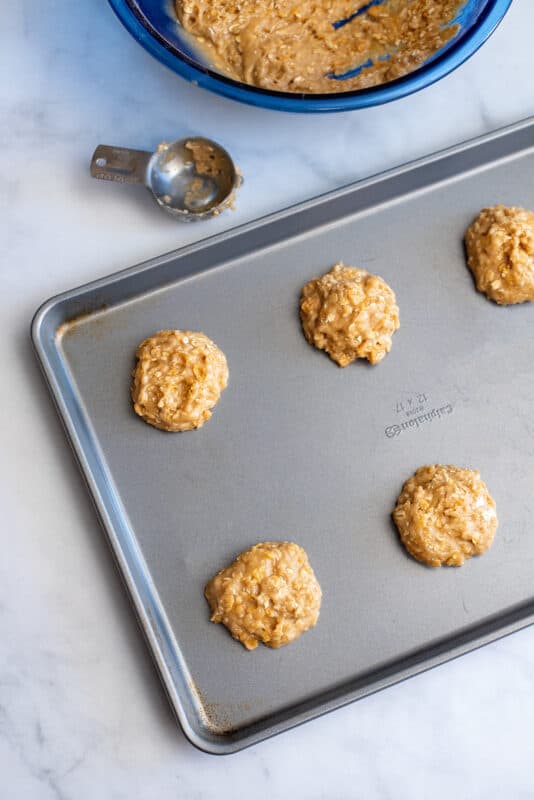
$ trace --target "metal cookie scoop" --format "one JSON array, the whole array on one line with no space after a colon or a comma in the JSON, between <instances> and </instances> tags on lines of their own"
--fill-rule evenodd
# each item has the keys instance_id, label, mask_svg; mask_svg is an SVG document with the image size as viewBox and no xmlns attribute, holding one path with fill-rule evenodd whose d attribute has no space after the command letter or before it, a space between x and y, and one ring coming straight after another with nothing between
<instances>
[{"instance_id":1,"label":"metal cookie scoop","mask_svg":"<svg viewBox=\"0 0 534 800\"><path fill-rule=\"evenodd\" d=\"M161 142L154 153L126 148L99 145L92 156L90 169L92 177L126 183L143 183L150 190L158 204L169 213L183 221L191 221L208 218L217 215L232 205L236 189L242 184L242 177L228 153L214 141L201 137L195 137L170 142Z\"/></svg>"}]
</instances>

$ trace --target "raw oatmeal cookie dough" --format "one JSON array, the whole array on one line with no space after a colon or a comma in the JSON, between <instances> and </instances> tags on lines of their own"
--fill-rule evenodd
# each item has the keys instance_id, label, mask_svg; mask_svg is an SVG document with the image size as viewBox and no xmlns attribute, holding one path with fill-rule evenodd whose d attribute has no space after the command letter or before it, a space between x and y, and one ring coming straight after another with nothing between
<instances>
[{"instance_id":1,"label":"raw oatmeal cookie dough","mask_svg":"<svg viewBox=\"0 0 534 800\"><path fill-rule=\"evenodd\" d=\"M534 301L534 212L523 208L498 205L493 207L483 209L466 232L465 239L468 265L474 276L477 289L495 302L503 305Z\"/></svg>"},{"instance_id":2,"label":"raw oatmeal cookie dough","mask_svg":"<svg viewBox=\"0 0 534 800\"><path fill-rule=\"evenodd\" d=\"M485 552L492 543L498 524L495 503L478 471L451 466L433 465L419 468L412 477L405 482L393 513L393 518L399 532L402 543L410 554L417 560L432 567L446 566L461 566L467 558Z\"/></svg>"},{"instance_id":3,"label":"raw oatmeal cookie dough","mask_svg":"<svg viewBox=\"0 0 534 800\"><path fill-rule=\"evenodd\" d=\"M149 424L162 430L176 432L200 428L211 415L211 410L219 400L220 394L228 383L228 371L226 359L221 350L204 333L176 330L163 330L141 342L136 351L137 363L133 373L133 382L131 392L135 412Z\"/></svg>"},{"instance_id":4,"label":"raw oatmeal cookie dough","mask_svg":"<svg viewBox=\"0 0 534 800\"><path fill-rule=\"evenodd\" d=\"M372 364L379 363L391 349L393 333L399 328L399 311L393 291L383 279L358 268L339 263L321 277L312 280L303 287L300 304L300 313L303 330L308 342L325 351L340 367L345 367L357 358L365 358Z\"/></svg>"},{"instance_id":5,"label":"raw oatmeal cookie dough","mask_svg":"<svg viewBox=\"0 0 534 800\"><path fill-rule=\"evenodd\" d=\"M233 563L216 574L205 587L205 596L212 612L211 621L225 625L233 637L239 641L249 650L255 649L260 641L272 648L278 648L298 638L302 633L315 625L318 619L322 595L320 587L303 548L291 542L263 542L239 554Z\"/></svg>"},{"instance_id":6,"label":"raw oatmeal cookie dough","mask_svg":"<svg viewBox=\"0 0 534 800\"><path fill-rule=\"evenodd\" d=\"M197 44L214 66L236 80L272 90L301 93L336 93L369 87L395 79L415 69L446 44L458 32L458 25L453 23L461 0L391 0L382 4L365 0L300 0L294 3L283 0L175 0L178 18L185 30L195 37Z\"/></svg>"}]
</instances>

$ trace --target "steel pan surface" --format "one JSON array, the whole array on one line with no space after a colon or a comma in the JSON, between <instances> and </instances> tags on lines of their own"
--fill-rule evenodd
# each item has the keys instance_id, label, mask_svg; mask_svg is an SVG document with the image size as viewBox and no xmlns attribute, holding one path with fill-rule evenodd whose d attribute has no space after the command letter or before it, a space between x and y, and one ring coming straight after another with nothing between
<instances>
[{"instance_id":1,"label":"steel pan surface","mask_svg":"<svg viewBox=\"0 0 534 800\"><path fill-rule=\"evenodd\" d=\"M465 262L462 235L481 207L498 203L534 207L534 124L530 121L304 204L52 299L39 310L33 324L34 344L173 705L188 737L199 747L214 753L229 753L532 622L534 541L531 530L534 506L534 306L498 307L476 292ZM211 625L202 587L240 551L264 540L294 540L305 548L324 592L318 625L285 649L248 652L220 626ZM403 482L420 465L439 462L479 469L497 503L500 524L492 549L459 568L428 569L412 560L400 546L390 515ZM143 423L132 411L129 391L136 344L165 327L199 330L211 337L227 356L231 378L210 420L200 431L165 434ZM297 305L302 285L340 260L381 275L396 292L401 324L390 354L376 367L358 362L342 370L303 339Z\"/></svg>"}]
</instances>

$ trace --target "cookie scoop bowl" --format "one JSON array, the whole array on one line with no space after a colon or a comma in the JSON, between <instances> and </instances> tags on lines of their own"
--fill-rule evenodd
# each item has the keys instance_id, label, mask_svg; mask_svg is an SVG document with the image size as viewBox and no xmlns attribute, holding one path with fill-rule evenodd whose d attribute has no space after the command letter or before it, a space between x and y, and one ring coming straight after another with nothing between
<instances>
[{"instance_id":1,"label":"cookie scoop bowl","mask_svg":"<svg viewBox=\"0 0 534 800\"><path fill-rule=\"evenodd\" d=\"M158 60L186 79L216 93L247 104L270 109L294 112L320 112L345 111L383 104L409 95L434 83L458 67L480 48L502 20L513 0L469 0L462 6L457 18L459 32L446 46L421 67L400 79L368 89L330 94L301 94L280 92L263 89L231 79L210 66L177 21L174 13L172 0L108 0L116 14L133 37Z\"/></svg>"}]
</instances>

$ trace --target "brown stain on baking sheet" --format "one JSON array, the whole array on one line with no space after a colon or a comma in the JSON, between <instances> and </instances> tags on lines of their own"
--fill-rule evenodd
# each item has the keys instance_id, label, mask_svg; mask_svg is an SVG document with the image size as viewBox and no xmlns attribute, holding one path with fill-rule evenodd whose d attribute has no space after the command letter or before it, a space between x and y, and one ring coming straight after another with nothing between
<instances>
[{"instance_id":1,"label":"brown stain on baking sheet","mask_svg":"<svg viewBox=\"0 0 534 800\"><path fill-rule=\"evenodd\" d=\"M55 332L55 338L56 342L60 342L65 336L80 332L82 325L90 320L94 321L96 327L91 331L96 338L100 338L99 334L104 335L102 329L107 318L103 316L103 312L107 311L109 307L106 303L100 306L82 311L73 317L66 320L58 326Z\"/></svg>"},{"instance_id":2,"label":"brown stain on baking sheet","mask_svg":"<svg viewBox=\"0 0 534 800\"><path fill-rule=\"evenodd\" d=\"M250 713L255 705L253 701L230 703L223 703L209 700L191 677L187 679L188 688L193 696L201 719L203 723L212 733L220 735L229 735L236 732L240 728L236 725L235 716L239 713Z\"/></svg>"}]
</instances>

